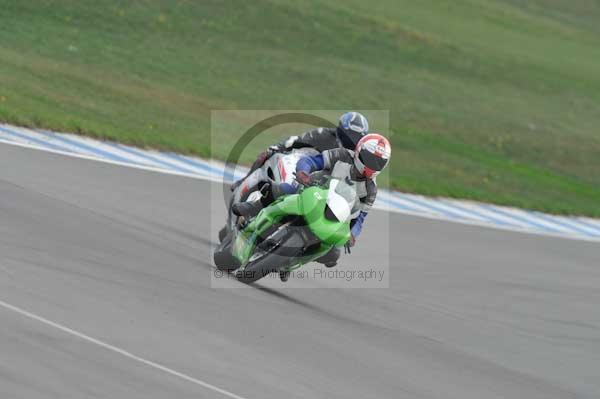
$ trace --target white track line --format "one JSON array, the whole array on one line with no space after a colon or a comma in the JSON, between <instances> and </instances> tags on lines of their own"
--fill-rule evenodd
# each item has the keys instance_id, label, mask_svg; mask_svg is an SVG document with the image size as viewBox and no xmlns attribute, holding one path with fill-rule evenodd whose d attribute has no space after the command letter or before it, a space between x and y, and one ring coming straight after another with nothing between
<instances>
[{"instance_id":1,"label":"white track line","mask_svg":"<svg viewBox=\"0 0 600 399\"><path fill-rule=\"evenodd\" d=\"M14 142L3 139L5 138L0 138L0 143L36 150L83 159L110 164L144 170L163 174L167 174L203 180L213 181L214 182L223 183L222 179L199 175L194 173L186 173L158 167L141 165L121 162L89 155L73 153L46 148L41 148L40 146L19 142Z\"/></svg>"},{"instance_id":2,"label":"white track line","mask_svg":"<svg viewBox=\"0 0 600 399\"><path fill-rule=\"evenodd\" d=\"M109 344L67 327L52 321L0 300L0 306L6 309L17 313L30 319L37 321L66 333L72 335L90 343L94 344L130 359L184 380L221 394L227 397L235 399L247 399L229 391L172 369L141 357Z\"/></svg>"}]
</instances>

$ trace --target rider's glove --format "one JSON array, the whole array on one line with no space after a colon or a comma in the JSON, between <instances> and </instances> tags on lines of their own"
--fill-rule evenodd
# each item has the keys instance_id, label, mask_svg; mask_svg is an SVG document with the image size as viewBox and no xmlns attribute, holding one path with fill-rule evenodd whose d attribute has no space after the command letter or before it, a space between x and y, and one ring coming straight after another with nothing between
<instances>
[{"instance_id":1,"label":"rider's glove","mask_svg":"<svg viewBox=\"0 0 600 399\"><path fill-rule=\"evenodd\" d=\"M268 151L272 154L280 152L284 152L288 149L282 144L277 144L275 145L271 145L268 149Z\"/></svg>"},{"instance_id":2,"label":"rider's glove","mask_svg":"<svg viewBox=\"0 0 600 399\"><path fill-rule=\"evenodd\" d=\"M303 171L297 171L295 174L296 180L301 184L305 186L309 186L311 183L311 178L309 174L307 172Z\"/></svg>"},{"instance_id":3,"label":"rider's glove","mask_svg":"<svg viewBox=\"0 0 600 399\"><path fill-rule=\"evenodd\" d=\"M283 152L285 152L291 149L296 141L297 141L299 137L297 136L291 136L283 142L273 145L270 146L269 149L272 153Z\"/></svg>"}]
</instances>

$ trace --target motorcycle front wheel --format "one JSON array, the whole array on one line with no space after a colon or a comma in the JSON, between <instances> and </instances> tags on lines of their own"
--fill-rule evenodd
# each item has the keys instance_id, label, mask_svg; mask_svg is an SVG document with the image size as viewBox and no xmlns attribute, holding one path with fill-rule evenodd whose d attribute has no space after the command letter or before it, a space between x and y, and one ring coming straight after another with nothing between
<instances>
[{"instance_id":1,"label":"motorcycle front wheel","mask_svg":"<svg viewBox=\"0 0 600 399\"><path fill-rule=\"evenodd\" d=\"M236 271L236 278L243 283L252 283L268 275L273 272L277 272L283 267L292 263L294 258L298 257L302 254L304 246L304 240L297 232L292 232L287 237L280 241L275 249L265 253L265 255L248 263L244 269Z\"/></svg>"}]
</instances>

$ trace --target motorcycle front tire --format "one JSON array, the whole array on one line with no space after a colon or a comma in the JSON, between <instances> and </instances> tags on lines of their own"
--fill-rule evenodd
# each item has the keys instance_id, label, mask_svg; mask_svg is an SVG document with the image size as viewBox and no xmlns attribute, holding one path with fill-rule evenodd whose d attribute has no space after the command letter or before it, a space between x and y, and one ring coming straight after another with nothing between
<instances>
[{"instance_id":1,"label":"motorcycle front tire","mask_svg":"<svg viewBox=\"0 0 600 399\"><path fill-rule=\"evenodd\" d=\"M304 240L300 234L296 232L292 232L271 252L269 252L264 256L248 263L244 269L236 271L236 278L240 281L247 284L254 282L274 272L278 272L282 267L287 266L292 263L293 259L301 255L305 244Z\"/></svg>"}]
</instances>

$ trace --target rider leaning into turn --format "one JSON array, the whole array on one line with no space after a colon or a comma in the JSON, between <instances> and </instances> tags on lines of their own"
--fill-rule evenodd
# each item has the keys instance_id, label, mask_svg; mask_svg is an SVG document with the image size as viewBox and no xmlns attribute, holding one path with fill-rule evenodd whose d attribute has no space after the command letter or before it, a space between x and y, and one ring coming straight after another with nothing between
<instances>
[{"instance_id":1,"label":"rider leaning into turn","mask_svg":"<svg viewBox=\"0 0 600 399\"><path fill-rule=\"evenodd\" d=\"M300 136L292 136L280 143L269 147L267 150L260 153L245 177L237 181L230 187L233 192L252 172L261 167L275 152L285 152L295 148L311 147L320 152L327 150L338 148L344 148L353 150L358 142L368 131L369 127L367 119L361 114L357 112L348 112L341 115L337 128L316 128L306 132Z\"/></svg>"},{"instance_id":2,"label":"rider leaning into turn","mask_svg":"<svg viewBox=\"0 0 600 399\"><path fill-rule=\"evenodd\" d=\"M296 165L296 179L304 185L309 185L311 181L310 173L322 170L331 171L336 163L341 161L352 165L350 177L357 185L357 193L361 203L361 210L358 216L351 221L351 237L346 246L353 246L362 229L365 219L377 196L376 176L383 170L389 161L391 154L391 145L385 137L375 132L362 137L353 150L342 148L336 148L324 151L320 154L301 158ZM266 204L261 204L261 200L254 203L244 202L234 204L232 211L238 215L245 216L255 215ZM277 186L271 188L272 200L282 195L296 193L298 185L282 183ZM340 255L339 249L335 248L317 261L329 267L335 266Z\"/></svg>"},{"instance_id":3,"label":"rider leaning into turn","mask_svg":"<svg viewBox=\"0 0 600 399\"><path fill-rule=\"evenodd\" d=\"M377 196L376 176L385 168L391 155L391 145L385 137L376 133L366 135L360 139L354 151L340 148L325 151L321 154L302 158L296 165L296 179L303 184L310 184L310 173L321 170L332 170L334 165L339 161L353 165L349 176L357 185L357 191L361 204L361 210L359 215L351 221L351 232L350 247L355 244L356 238L360 235L364 221ZM284 182L279 188L286 193L296 192L297 188Z\"/></svg>"}]
</instances>

